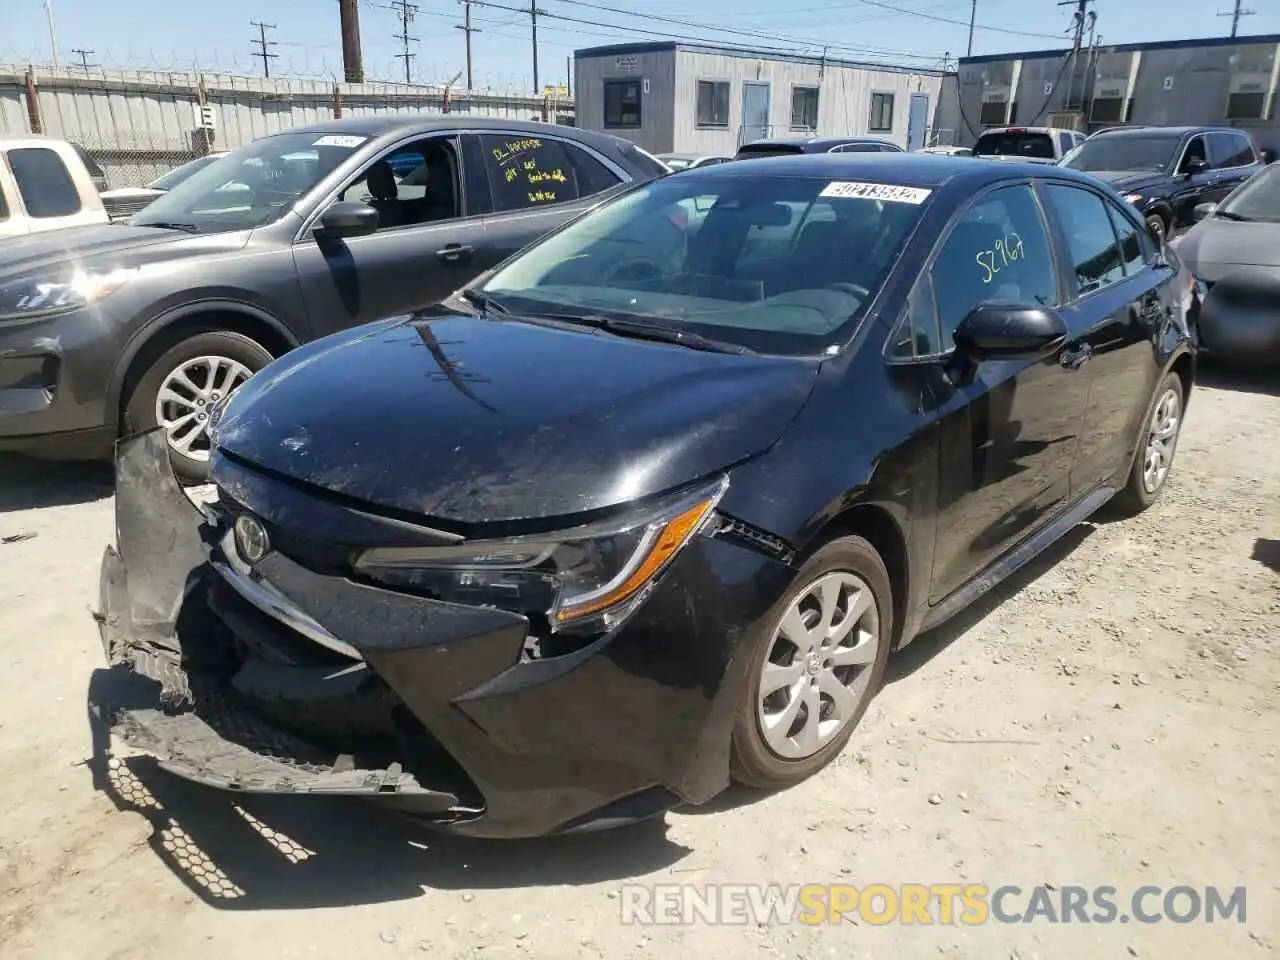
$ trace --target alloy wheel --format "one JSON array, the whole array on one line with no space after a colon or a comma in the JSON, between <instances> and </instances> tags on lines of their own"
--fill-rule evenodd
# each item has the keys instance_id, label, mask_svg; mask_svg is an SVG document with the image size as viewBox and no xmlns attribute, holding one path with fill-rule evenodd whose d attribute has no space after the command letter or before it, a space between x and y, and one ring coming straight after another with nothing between
<instances>
[{"instance_id":1,"label":"alloy wheel","mask_svg":"<svg viewBox=\"0 0 1280 960\"><path fill-rule=\"evenodd\" d=\"M241 362L221 356L202 356L185 361L166 376L157 394L155 406L156 422L164 428L171 449L191 459L203 461L209 458L208 418L212 407L251 377L253 372Z\"/></svg>"},{"instance_id":2,"label":"alloy wheel","mask_svg":"<svg viewBox=\"0 0 1280 960\"><path fill-rule=\"evenodd\" d=\"M802 760L812 756L833 740L856 716L868 692L871 665L875 662L881 641L879 609L868 583L852 573L837 571L820 576L797 595L780 622L767 646L761 670L756 719L767 748L786 760Z\"/></svg>"},{"instance_id":3,"label":"alloy wheel","mask_svg":"<svg viewBox=\"0 0 1280 960\"><path fill-rule=\"evenodd\" d=\"M1181 397L1177 390L1169 388L1161 397L1154 409L1150 423L1146 447L1144 452L1143 485L1147 494L1154 494L1163 484L1171 467L1176 443L1181 423Z\"/></svg>"}]
</instances>

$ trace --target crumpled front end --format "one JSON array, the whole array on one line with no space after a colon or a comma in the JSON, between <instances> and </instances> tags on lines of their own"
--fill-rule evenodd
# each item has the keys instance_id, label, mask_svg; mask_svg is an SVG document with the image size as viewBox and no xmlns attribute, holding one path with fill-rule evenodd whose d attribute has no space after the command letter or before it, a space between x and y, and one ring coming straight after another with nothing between
<instances>
[{"instance_id":1,"label":"crumpled front end","mask_svg":"<svg viewBox=\"0 0 1280 960\"><path fill-rule=\"evenodd\" d=\"M555 655L529 658L530 621L507 610L448 602L362 580L349 566L352 546L431 541L437 532L377 515L242 465L221 463L219 500L195 507L172 476L162 434L152 433L120 442L117 469L117 545L104 554L99 620L109 669L98 672L90 689L91 707L118 735L175 774L211 786L238 791L363 795L476 836L529 836L643 819L681 802L702 803L727 786L730 728L743 669L738 644L790 581L788 565L734 539L730 525L709 524L675 559L636 612L615 630Z\"/></svg>"}]
</instances>

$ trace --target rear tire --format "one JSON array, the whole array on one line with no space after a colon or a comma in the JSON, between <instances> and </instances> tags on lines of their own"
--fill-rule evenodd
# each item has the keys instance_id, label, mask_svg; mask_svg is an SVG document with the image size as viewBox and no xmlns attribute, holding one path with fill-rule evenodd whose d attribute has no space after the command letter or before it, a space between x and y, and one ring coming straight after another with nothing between
<instances>
[{"instance_id":1,"label":"rear tire","mask_svg":"<svg viewBox=\"0 0 1280 960\"><path fill-rule=\"evenodd\" d=\"M1177 444L1182 428L1186 396L1181 378L1176 373L1168 373L1157 389L1145 415L1131 467L1125 487L1113 498L1110 505L1120 516L1133 516L1144 511L1154 503L1164 488L1172 468Z\"/></svg>"},{"instance_id":2,"label":"rear tire","mask_svg":"<svg viewBox=\"0 0 1280 960\"><path fill-rule=\"evenodd\" d=\"M756 637L743 646L749 663L735 715L731 755L731 776L735 782L753 788L771 790L798 784L824 767L842 751L882 683L894 630L891 582L885 565L869 541L852 535L825 544L803 564L786 593L762 620Z\"/></svg>"},{"instance_id":3,"label":"rear tire","mask_svg":"<svg viewBox=\"0 0 1280 960\"><path fill-rule=\"evenodd\" d=\"M196 334L174 345L155 359L140 377L129 396L125 409L126 432L134 434L164 425L168 437L171 463L178 480L187 485L207 482L209 474L207 420L208 410L273 360L272 354L254 340L235 332L220 330Z\"/></svg>"}]
</instances>

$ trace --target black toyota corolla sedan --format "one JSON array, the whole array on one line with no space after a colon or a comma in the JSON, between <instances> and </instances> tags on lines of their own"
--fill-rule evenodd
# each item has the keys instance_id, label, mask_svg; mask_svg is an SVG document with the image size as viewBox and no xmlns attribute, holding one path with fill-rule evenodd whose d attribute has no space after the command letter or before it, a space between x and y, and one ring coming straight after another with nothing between
<instances>
[{"instance_id":1,"label":"black toyota corolla sedan","mask_svg":"<svg viewBox=\"0 0 1280 960\"><path fill-rule=\"evenodd\" d=\"M1102 506L1140 512L1166 484L1195 372L1186 314L1197 307L1197 284L1149 235L1138 212L1099 182L1060 168L942 157L810 155L719 165L654 181L601 204L428 310L321 338L270 364L217 410L211 462L218 498L195 509L172 478L162 432L131 437L118 448L117 543L103 559L101 625L110 669L95 674L89 697L96 715L175 774L229 790L363 795L472 836L513 837L598 828L709 800L734 781L763 789L790 785L818 771L843 749L876 691L891 653L965 606Z\"/></svg>"}]
</instances>

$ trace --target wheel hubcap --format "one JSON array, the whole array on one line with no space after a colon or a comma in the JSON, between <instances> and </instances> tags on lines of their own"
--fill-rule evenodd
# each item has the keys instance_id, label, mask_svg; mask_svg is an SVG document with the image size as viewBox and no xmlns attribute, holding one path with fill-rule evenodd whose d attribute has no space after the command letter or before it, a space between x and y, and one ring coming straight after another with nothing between
<instances>
[{"instance_id":1,"label":"wheel hubcap","mask_svg":"<svg viewBox=\"0 0 1280 960\"><path fill-rule=\"evenodd\" d=\"M1155 407L1149 427L1149 433L1144 456L1143 483L1147 494L1154 494L1165 481L1171 466L1180 425L1181 400L1177 390L1171 389L1165 392Z\"/></svg>"},{"instance_id":2,"label":"wheel hubcap","mask_svg":"<svg viewBox=\"0 0 1280 960\"><path fill-rule=\"evenodd\" d=\"M166 377L157 396L155 410L157 423L164 428L170 448L195 460L207 460L209 456L208 419L212 408L252 376L252 371L241 362L224 357L204 356L186 361Z\"/></svg>"},{"instance_id":3,"label":"wheel hubcap","mask_svg":"<svg viewBox=\"0 0 1280 960\"><path fill-rule=\"evenodd\" d=\"M836 572L821 576L802 591L787 610L769 642L761 669L757 714L760 731L770 751L787 760L805 760L826 746L853 720L867 693L870 666L876 659L880 642L880 623L875 599L867 583L852 573Z\"/></svg>"}]
</instances>

